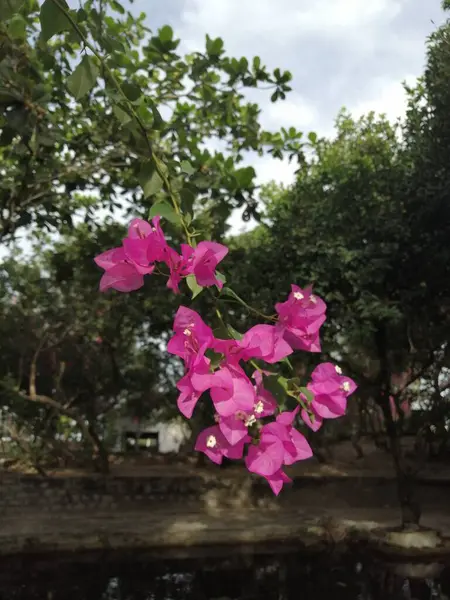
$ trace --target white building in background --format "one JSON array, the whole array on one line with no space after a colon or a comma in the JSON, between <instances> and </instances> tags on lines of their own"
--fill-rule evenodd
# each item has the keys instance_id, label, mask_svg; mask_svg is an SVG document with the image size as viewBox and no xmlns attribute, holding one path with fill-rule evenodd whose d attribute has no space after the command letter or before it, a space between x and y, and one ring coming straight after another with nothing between
<instances>
[{"instance_id":1,"label":"white building in background","mask_svg":"<svg viewBox=\"0 0 450 600\"><path fill-rule=\"evenodd\" d=\"M123 452L129 450L138 445L139 449L162 453L178 453L183 443L189 439L190 435L189 427L185 423L180 420L175 420L168 422L160 422L156 423L129 417L124 417L117 420L115 425L116 433L116 441L113 447L113 452Z\"/></svg>"}]
</instances>

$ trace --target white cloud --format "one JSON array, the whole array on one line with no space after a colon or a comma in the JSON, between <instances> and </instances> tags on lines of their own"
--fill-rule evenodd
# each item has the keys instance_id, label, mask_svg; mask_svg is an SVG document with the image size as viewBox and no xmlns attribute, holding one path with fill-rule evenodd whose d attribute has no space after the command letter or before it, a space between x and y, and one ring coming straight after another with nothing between
<instances>
[{"instance_id":1,"label":"white cloud","mask_svg":"<svg viewBox=\"0 0 450 600\"><path fill-rule=\"evenodd\" d=\"M372 0L368 2L361 0L279 0L259 0L257 4L252 0L185 0L182 15L183 39L191 48L197 48L202 45L203 39L197 35L204 30L212 35L225 37L230 51L235 52L243 48L250 49L253 41L257 40L268 45L285 45L299 40L300 36L312 33L321 37L326 36L339 37L343 36L362 39L367 38L367 27L372 27L373 22L395 18L405 0Z\"/></svg>"},{"instance_id":2,"label":"white cloud","mask_svg":"<svg viewBox=\"0 0 450 600\"><path fill-rule=\"evenodd\" d=\"M359 117L371 111L374 111L379 114L385 114L392 122L404 116L407 106L407 96L403 86L402 82L391 81L378 78L372 81L370 99L362 101L356 104L352 110L353 116ZM408 85L413 85L416 80L416 76L410 75L403 78Z\"/></svg>"},{"instance_id":3,"label":"white cloud","mask_svg":"<svg viewBox=\"0 0 450 600\"><path fill-rule=\"evenodd\" d=\"M319 117L318 113L314 106L309 103L297 92L292 92L285 100L274 103L267 103L265 109L261 116L262 125L267 128L293 127L300 129L309 128L315 124Z\"/></svg>"}]
</instances>

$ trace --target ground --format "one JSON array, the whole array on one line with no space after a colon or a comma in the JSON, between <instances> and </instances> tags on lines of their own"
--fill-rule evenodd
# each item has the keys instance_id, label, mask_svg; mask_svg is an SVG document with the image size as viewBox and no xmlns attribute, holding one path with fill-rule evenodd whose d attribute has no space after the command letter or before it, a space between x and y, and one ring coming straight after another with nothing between
<instances>
[{"instance_id":1,"label":"ground","mask_svg":"<svg viewBox=\"0 0 450 600\"><path fill-rule=\"evenodd\" d=\"M363 439L360 443L364 453L364 458L358 459L350 442L342 442L334 445L332 451L332 459L323 465L315 458L299 462L286 470L291 476L322 477L366 477L394 477L394 472L391 456L386 452L376 447L371 439ZM111 471L112 475L127 476L149 476L156 472L159 474L164 473L169 475L186 474L186 472L201 471L216 472L218 467L206 459L205 466L200 469L195 464L197 459L196 454L188 459L183 459L175 455L159 455L152 457L117 457L112 460ZM421 477L450 480L450 462L434 462L428 461L417 474ZM238 473L246 469L241 465L232 465L226 468L227 474ZM79 470L60 469L53 471L55 475L80 474Z\"/></svg>"},{"instance_id":2,"label":"ground","mask_svg":"<svg viewBox=\"0 0 450 600\"><path fill-rule=\"evenodd\" d=\"M284 490L278 498L265 494L270 500L258 504L234 502L234 493L213 487L196 507L163 502L149 507L87 511L78 509L57 512L18 508L1 515L0 553L49 550L53 551L127 547L176 548L182 552L196 545L291 543L320 546L356 539L363 541L369 538L378 545L375 531L399 525L400 519L395 480L390 456L367 441L363 441L364 458L358 460L350 443L340 443L334 448L332 461L324 465L313 459L301 462L289 469L289 474L295 478L294 487ZM248 475L243 466L235 465L222 470L211 463L201 470L191 461L159 456L145 459L117 458L112 463L111 476L148 477L189 477L194 473L232 482L230 489L239 490L244 488ZM450 513L448 509L450 464L428 463L420 472L417 494L423 509L422 526L437 530L446 537L450 537ZM60 470L52 474L57 477L88 475L86 471ZM450 545L446 542L437 549L450 554Z\"/></svg>"}]
</instances>

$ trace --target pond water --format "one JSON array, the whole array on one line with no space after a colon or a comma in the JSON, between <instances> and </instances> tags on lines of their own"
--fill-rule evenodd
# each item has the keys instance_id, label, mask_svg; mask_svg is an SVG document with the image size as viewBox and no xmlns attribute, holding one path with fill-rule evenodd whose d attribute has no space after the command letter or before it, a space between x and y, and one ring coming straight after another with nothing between
<instances>
[{"instance_id":1,"label":"pond water","mask_svg":"<svg viewBox=\"0 0 450 600\"><path fill-rule=\"evenodd\" d=\"M422 565L392 563L388 564L373 557L358 555L337 556L328 554L312 557L300 552L261 554L254 555L230 550L228 556L218 555L213 549L205 555L179 559L160 557L135 551L121 554L90 554L66 556L28 557L2 559L0 563L0 600L222 600L450 600L450 568L444 564Z\"/></svg>"}]
</instances>

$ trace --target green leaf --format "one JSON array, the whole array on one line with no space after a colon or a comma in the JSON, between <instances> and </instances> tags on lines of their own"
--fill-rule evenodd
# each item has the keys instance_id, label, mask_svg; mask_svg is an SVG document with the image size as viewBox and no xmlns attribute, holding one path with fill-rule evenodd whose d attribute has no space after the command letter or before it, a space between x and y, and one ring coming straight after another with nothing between
<instances>
[{"instance_id":1,"label":"green leaf","mask_svg":"<svg viewBox=\"0 0 450 600\"><path fill-rule=\"evenodd\" d=\"M26 22L24 18L20 14L16 14L11 19L8 24L8 31L10 36L15 39L26 39Z\"/></svg>"},{"instance_id":2,"label":"green leaf","mask_svg":"<svg viewBox=\"0 0 450 600\"><path fill-rule=\"evenodd\" d=\"M313 393L305 387L300 387L299 390L299 395L300 393L303 394L305 396L308 403L309 404L313 401L314 397Z\"/></svg>"},{"instance_id":3,"label":"green leaf","mask_svg":"<svg viewBox=\"0 0 450 600\"><path fill-rule=\"evenodd\" d=\"M181 171L189 175L192 175L196 170L187 160L181 162Z\"/></svg>"},{"instance_id":4,"label":"green leaf","mask_svg":"<svg viewBox=\"0 0 450 600\"><path fill-rule=\"evenodd\" d=\"M132 118L128 113L117 105L114 105L112 109L114 114L119 121L124 125L128 123Z\"/></svg>"},{"instance_id":5,"label":"green leaf","mask_svg":"<svg viewBox=\"0 0 450 600\"><path fill-rule=\"evenodd\" d=\"M222 282L224 285L226 282L226 276L220 272L218 271L216 271L216 278Z\"/></svg>"},{"instance_id":6,"label":"green leaf","mask_svg":"<svg viewBox=\"0 0 450 600\"><path fill-rule=\"evenodd\" d=\"M72 27L70 21L64 13L64 10L69 11L69 7L65 0L45 0L41 7L40 13L40 17L42 38L47 41L54 35L71 29Z\"/></svg>"},{"instance_id":7,"label":"green leaf","mask_svg":"<svg viewBox=\"0 0 450 600\"><path fill-rule=\"evenodd\" d=\"M210 366L213 370L217 368L219 366L222 361L224 357L224 355L220 353L218 353L211 349L207 349L209 350L206 350L205 355L211 361Z\"/></svg>"},{"instance_id":8,"label":"green leaf","mask_svg":"<svg viewBox=\"0 0 450 600\"><path fill-rule=\"evenodd\" d=\"M111 7L117 12L123 15L124 13L125 15L125 10L123 6L116 0L111 0Z\"/></svg>"},{"instance_id":9,"label":"green leaf","mask_svg":"<svg viewBox=\"0 0 450 600\"><path fill-rule=\"evenodd\" d=\"M173 37L173 29L168 25L163 26L159 31L159 39L164 43L172 41Z\"/></svg>"},{"instance_id":10,"label":"green leaf","mask_svg":"<svg viewBox=\"0 0 450 600\"><path fill-rule=\"evenodd\" d=\"M92 56L84 55L81 61L71 75L67 78L67 86L70 93L76 100L80 99L91 91L95 85L99 74L99 70Z\"/></svg>"},{"instance_id":11,"label":"green leaf","mask_svg":"<svg viewBox=\"0 0 450 600\"><path fill-rule=\"evenodd\" d=\"M271 392L278 402L279 404L283 406L286 400L286 391L284 387L280 383L276 375L274 376L264 377L264 387L267 391Z\"/></svg>"},{"instance_id":12,"label":"green leaf","mask_svg":"<svg viewBox=\"0 0 450 600\"><path fill-rule=\"evenodd\" d=\"M207 52L210 57L219 57L223 52L224 43L221 38L211 39L207 34L206 39L206 46Z\"/></svg>"},{"instance_id":13,"label":"green leaf","mask_svg":"<svg viewBox=\"0 0 450 600\"><path fill-rule=\"evenodd\" d=\"M80 23L84 22L88 20L88 14L83 8L79 8L76 13L77 17L77 22Z\"/></svg>"},{"instance_id":14,"label":"green leaf","mask_svg":"<svg viewBox=\"0 0 450 600\"><path fill-rule=\"evenodd\" d=\"M15 16L18 12L24 3L24 0L0 0L0 21L3 22Z\"/></svg>"},{"instance_id":15,"label":"green leaf","mask_svg":"<svg viewBox=\"0 0 450 600\"><path fill-rule=\"evenodd\" d=\"M151 218L158 215L164 218L173 223L178 224L180 223L180 217L168 203L164 202L156 202L151 208L149 214L149 218Z\"/></svg>"},{"instance_id":16,"label":"green leaf","mask_svg":"<svg viewBox=\"0 0 450 600\"><path fill-rule=\"evenodd\" d=\"M196 279L194 275L188 275L190 276L186 277L186 281L188 286L192 292L192 299L196 298L203 290L204 288L198 284Z\"/></svg>"},{"instance_id":17,"label":"green leaf","mask_svg":"<svg viewBox=\"0 0 450 600\"><path fill-rule=\"evenodd\" d=\"M227 325L227 328L229 333L232 337L232 338L236 340L240 340L243 338L243 334L242 334L235 329L230 325Z\"/></svg>"},{"instance_id":18,"label":"green leaf","mask_svg":"<svg viewBox=\"0 0 450 600\"><path fill-rule=\"evenodd\" d=\"M32 91L32 100L36 102L37 101L42 104L42 103L46 102L51 99L51 87L47 84L41 84L43 83L33 86Z\"/></svg>"},{"instance_id":19,"label":"green leaf","mask_svg":"<svg viewBox=\"0 0 450 600\"><path fill-rule=\"evenodd\" d=\"M280 385L282 386L285 391L288 391L289 387L289 380L282 376L279 376L277 380Z\"/></svg>"},{"instance_id":20,"label":"green leaf","mask_svg":"<svg viewBox=\"0 0 450 600\"><path fill-rule=\"evenodd\" d=\"M127 82L124 82L121 86L122 90L129 101L133 102L137 101L141 96L142 94L141 90L136 84Z\"/></svg>"},{"instance_id":21,"label":"green leaf","mask_svg":"<svg viewBox=\"0 0 450 600\"><path fill-rule=\"evenodd\" d=\"M231 288L227 287L223 287L221 292L221 296L229 296L233 298L239 302L241 304L246 307L248 307L247 303L234 292Z\"/></svg>"},{"instance_id":22,"label":"green leaf","mask_svg":"<svg viewBox=\"0 0 450 600\"><path fill-rule=\"evenodd\" d=\"M155 103L151 101L150 106L151 110L153 114L153 119L154 119L152 127L153 130L157 130L158 131L164 128L165 122L157 108Z\"/></svg>"},{"instance_id":23,"label":"green leaf","mask_svg":"<svg viewBox=\"0 0 450 600\"><path fill-rule=\"evenodd\" d=\"M189 213L193 216L193 207L195 200L195 196L193 192L187 188L180 189L181 206L184 213Z\"/></svg>"},{"instance_id":24,"label":"green leaf","mask_svg":"<svg viewBox=\"0 0 450 600\"><path fill-rule=\"evenodd\" d=\"M110 54L115 51L120 52L125 52L125 48L123 44L117 39L111 36L108 35L103 37L102 43L105 50Z\"/></svg>"},{"instance_id":25,"label":"green leaf","mask_svg":"<svg viewBox=\"0 0 450 600\"><path fill-rule=\"evenodd\" d=\"M307 137L312 144L316 144L317 140L317 134L314 132L309 132Z\"/></svg>"},{"instance_id":26,"label":"green leaf","mask_svg":"<svg viewBox=\"0 0 450 600\"><path fill-rule=\"evenodd\" d=\"M139 176L139 181L144 193L144 197L147 198L157 193L162 189L163 185L163 181L157 172L153 164L151 163L147 163L142 166Z\"/></svg>"},{"instance_id":27,"label":"green leaf","mask_svg":"<svg viewBox=\"0 0 450 600\"><path fill-rule=\"evenodd\" d=\"M252 185L253 180L256 176L256 173L253 167L247 167L236 170L234 176L236 179L239 187L246 188Z\"/></svg>"}]
</instances>

